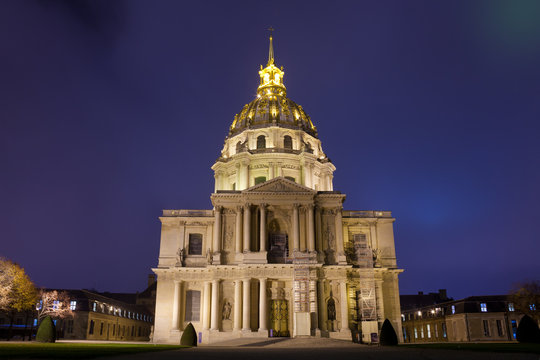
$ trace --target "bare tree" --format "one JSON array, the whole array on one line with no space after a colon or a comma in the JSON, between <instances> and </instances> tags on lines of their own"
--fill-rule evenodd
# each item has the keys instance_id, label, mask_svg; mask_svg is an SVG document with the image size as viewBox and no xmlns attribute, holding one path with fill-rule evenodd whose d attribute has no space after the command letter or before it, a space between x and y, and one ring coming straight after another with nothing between
<instances>
[{"instance_id":1,"label":"bare tree","mask_svg":"<svg viewBox=\"0 0 540 360\"><path fill-rule=\"evenodd\" d=\"M36 306L38 322L40 323L42 319L47 316L51 316L53 318L63 318L74 315L70 307L70 299L68 294L64 291L59 292L56 290L50 290L50 291L42 289L39 293L39 300Z\"/></svg>"},{"instance_id":2,"label":"bare tree","mask_svg":"<svg viewBox=\"0 0 540 360\"><path fill-rule=\"evenodd\" d=\"M511 293L511 300L514 304L515 309L533 318L536 322L540 322L540 282L536 281L531 281L529 282L519 283L515 285Z\"/></svg>"}]
</instances>

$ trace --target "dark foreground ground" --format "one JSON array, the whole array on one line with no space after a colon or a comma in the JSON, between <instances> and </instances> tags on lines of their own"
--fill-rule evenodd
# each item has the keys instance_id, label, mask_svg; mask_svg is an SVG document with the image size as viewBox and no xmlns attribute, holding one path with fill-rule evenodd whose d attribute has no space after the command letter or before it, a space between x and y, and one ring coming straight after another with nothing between
<instances>
[{"instance_id":1,"label":"dark foreground ground","mask_svg":"<svg viewBox=\"0 0 540 360\"><path fill-rule=\"evenodd\" d=\"M369 359L378 360L394 359L413 360L444 360L449 359L494 360L521 359L540 360L540 355L532 353L520 353L494 352L424 348L413 348L401 346L395 347L380 347L354 344L350 342L323 338L317 339L309 339L297 339L275 340L244 343L240 340L196 348L115 357L114 360L143 360L147 359L166 360L180 359L199 360L237 360L241 359L260 360L312 360L316 359L335 360L346 360L350 359L359 360Z\"/></svg>"},{"instance_id":2,"label":"dark foreground ground","mask_svg":"<svg viewBox=\"0 0 540 360\"><path fill-rule=\"evenodd\" d=\"M515 359L540 360L540 345L506 344L432 344L416 347L405 346L389 347L381 347L355 344L351 342L324 338L287 339L282 338L269 340L247 339L239 339L211 345L180 349L176 346L164 346L149 344L98 342L65 342L53 344L23 343L0 343L0 359L95 359L108 360L175 360L179 359L192 360L239 360L243 359L256 360L309 360L322 359L326 360L401 359L407 360L454 359L490 360Z\"/></svg>"}]
</instances>

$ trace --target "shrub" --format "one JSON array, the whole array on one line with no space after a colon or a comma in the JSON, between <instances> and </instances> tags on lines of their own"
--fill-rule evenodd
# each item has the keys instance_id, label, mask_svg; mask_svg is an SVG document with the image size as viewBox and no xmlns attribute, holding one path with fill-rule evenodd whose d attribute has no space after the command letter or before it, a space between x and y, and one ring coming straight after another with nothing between
<instances>
[{"instance_id":1,"label":"shrub","mask_svg":"<svg viewBox=\"0 0 540 360\"><path fill-rule=\"evenodd\" d=\"M517 330L516 334L516 338L518 342L527 343L540 343L540 330L536 322L532 318L525 314L520 321Z\"/></svg>"},{"instance_id":2,"label":"shrub","mask_svg":"<svg viewBox=\"0 0 540 360\"><path fill-rule=\"evenodd\" d=\"M194 327L191 322L185 328L180 340L180 345L191 346L197 346L197 335L195 330Z\"/></svg>"},{"instance_id":3,"label":"shrub","mask_svg":"<svg viewBox=\"0 0 540 360\"><path fill-rule=\"evenodd\" d=\"M54 343L56 340L56 330L55 325L50 316L46 316L41 322L37 331L36 338L36 342L41 342Z\"/></svg>"},{"instance_id":4,"label":"shrub","mask_svg":"<svg viewBox=\"0 0 540 360\"><path fill-rule=\"evenodd\" d=\"M387 346L393 346L398 344L398 340L397 335L391 323L388 319L386 319L383 324L381 329L380 336L380 345Z\"/></svg>"}]
</instances>

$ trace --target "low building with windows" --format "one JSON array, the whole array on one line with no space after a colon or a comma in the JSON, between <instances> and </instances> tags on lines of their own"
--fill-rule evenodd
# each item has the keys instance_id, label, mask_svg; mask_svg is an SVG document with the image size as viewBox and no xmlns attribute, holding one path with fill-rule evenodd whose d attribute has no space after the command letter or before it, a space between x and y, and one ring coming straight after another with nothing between
<instances>
[{"instance_id":1,"label":"low building with windows","mask_svg":"<svg viewBox=\"0 0 540 360\"><path fill-rule=\"evenodd\" d=\"M494 295L492 296L473 296L458 300L440 303L412 309L403 309L402 314L403 337L405 343L448 342L477 342L500 341L515 341L517 328L519 321L523 315L515 311L514 305L507 295Z\"/></svg>"},{"instance_id":2,"label":"low building with windows","mask_svg":"<svg viewBox=\"0 0 540 360\"><path fill-rule=\"evenodd\" d=\"M148 341L152 331L154 316L150 308L151 300L144 296L143 304L137 304L138 294L108 294L109 296L86 290L56 290L60 292L66 292L70 301L69 305L72 315L61 319L52 318L56 326L57 339L90 340L141 341ZM0 312L0 333L5 339L9 336L16 339L30 338L34 336L38 326L35 311L30 311L13 314L13 321L10 313ZM151 291L143 293L152 295ZM155 288L155 284L148 289ZM119 297L126 301L118 300Z\"/></svg>"},{"instance_id":3,"label":"low building with windows","mask_svg":"<svg viewBox=\"0 0 540 360\"><path fill-rule=\"evenodd\" d=\"M401 324L399 300L398 277L402 270L397 267L393 228L394 219L389 211L355 211L342 209L346 195L333 188L334 166L323 150L316 128L302 107L288 98L283 79L283 68L276 67L271 38L268 65L259 71L260 79L256 97L234 117L220 155L213 166L215 185L214 193L210 196L213 206L212 210L164 210L160 219L162 225L158 265L153 270L158 277L154 342L178 343L185 328L190 321L206 343L241 337L300 336L323 336L347 339L360 334L364 343L376 339L383 321L389 318L401 340Z\"/></svg>"},{"instance_id":4,"label":"low building with windows","mask_svg":"<svg viewBox=\"0 0 540 360\"><path fill-rule=\"evenodd\" d=\"M70 300L70 306L74 316L56 320L58 338L67 339L104 340L125 341L148 341L152 330L153 316L145 307L104 296L100 294L85 290L67 290Z\"/></svg>"}]
</instances>

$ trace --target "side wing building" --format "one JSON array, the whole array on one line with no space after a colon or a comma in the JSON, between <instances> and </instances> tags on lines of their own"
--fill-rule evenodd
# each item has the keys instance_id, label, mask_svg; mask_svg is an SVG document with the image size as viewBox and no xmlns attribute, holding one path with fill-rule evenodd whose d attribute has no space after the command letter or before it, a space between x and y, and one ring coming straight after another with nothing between
<instances>
[{"instance_id":1,"label":"side wing building","mask_svg":"<svg viewBox=\"0 0 540 360\"><path fill-rule=\"evenodd\" d=\"M343 209L345 195L333 189L333 174L335 167L323 151L316 128L301 106L289 99L283 82L284 70L275 65L271 36L268 65L259 71L260 79L256 97L235 116L219 158L214 165L215 190L211 197L214 210L164 210L160 219L162 224L159 263L153 271L158 275L154 342L178 343L185 326L191 322L205 343L243 337L296 336L321 336L368 341L375 340L384 319L389 319L402 340L398 282L398 274L403 271L397 268L393 229L394 219L389 211L352 211Z\"/></svg>"}]
</instances>

